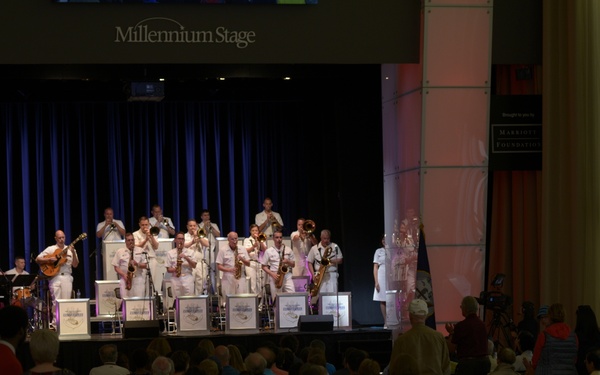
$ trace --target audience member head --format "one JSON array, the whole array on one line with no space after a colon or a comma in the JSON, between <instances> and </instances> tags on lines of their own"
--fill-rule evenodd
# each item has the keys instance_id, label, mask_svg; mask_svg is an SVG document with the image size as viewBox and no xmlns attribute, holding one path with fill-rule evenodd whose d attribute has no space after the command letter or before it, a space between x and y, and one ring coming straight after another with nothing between
<instances>
[{"instance_id":1,"label":"audience member head","mask_svg":"<svg viewBox=\"0 0 600 375\"><path fill-rule=\"evenodd\" d=\"M565 320L566 313L565 312L564 306L560 303L553 303L548 310L548 314L550 319L552 323L557 323L564 322Z\"/></svg>"},{"instance_id":2,"label":"audience member head","mask_svg":"<svg viewBox=\"0 0 600 375\"><path fill-rule=\"evenodd\" d=\"M36 365L47 363L53 364L55 362L59 352L59 340L57 332L47 329L40 329L35 331L31 334L29 346L32 358Z\"/></svg>"},{"instance_id":3,"label":"audience member head","mask_svg":"<svg viewBox=\"0 0 600 375\"><path fill-rule=\"evenodd\" d=\"M575 332L579 335L590 335L593 337L598 334L599 329L597 319L595 314L590 305L579 305L576 311L576 319Z\"/></svg>"},{"instance_id":4,"label":"audience member head","mask_svg":"<svg viewBox=\"0 0 600 375\"><path fill-rule=\"evenodd\" d=\"M209 358L209 354L206 348L204 347L197 346L197 347L193 349L190 358L190 365L193 366L197 366L204 360Z\"/></svg>"},{"instance_id":5,"label":"audience member head","mask_svg":"<svg viewBox=\"0 0 600 375\"><path fill-rule=\"evenodd\" d=\"M419 374L419 368L417 360L411 355L406 353L402 353L393 357L390 362L388 372L389 375L412 375Z\"/></svg>"},{"instance_id":6,"label":"audience member head","mask_svg":"<svg viewBox=\"0 0 600 375\"><path fill-rule=\"evenodd\" d=\"M230 357L230 366L234 367L236 369L241 372L246 370L246 369L243 358L239 349L236 345L228 345L227 348L229 349Z\"/></svg>"},{"instance_id":7,"label":"audience member head","mask_svg":"<svg viewBox=\"0 0 600 375\"><path fill-rule=\"evenodd\" d=\"M266 362L266 368L271 368L275 362L277 357L277 348L275 348L269 345L262 345L256 349L256 352L263 356L265 358Z\"/></svg>"},{"instance_id":8,"label":"audience member head","mask_svg":"<svg viewBox=\"0 0 600 375\"><path fill-rule=\"evenodd\" d=\"M533 302L529 301L524 301L522 304L522 311L524 319L535 319L535 306Z\"/></svg>"},{"instance_id":9,"label":"audience member head","mask_svg":"<svg viewBox=\"0 0 600 375\"><path fill-rule=\"evenodd\" d=\"M516 362L516 357L515 353L512 349L508 348L503 348L498 354L497 358L497 362L499 363L503 363L512 365Z\"/></svg>"},{"instance_id":10,"label":"audience member head","mask_svg":"<svg viewBox=\"0 0 600 375\"><path fill-rule=\"evenodd\" d=\"M10 305L0 309L0 337L4 340L11 343L16 348L26 339L28 323L29 318L25 309L17 306Z\"/></svg>"},{"instance_id":11,"label":"audience member head","mask_svg":"<svg viewBox=\"0 0 600 375\"><path fill-rule=\"evenodd\" d=\"M152 375L170 375L174 374L174 366L173 362L170 358L163 356L159 355L152 363L151 368Z\"/></svg>"},{"instance_id":12,"label":"audience member head","mask_svg":"<svg viewBox=\"0 0 600 375\"><path fill-rule=\"evenodd\" d=\"M381 370L379 363L377 361L367 358L366 357L361 363L358 370L358 374L361 375L379 375Z\"/></svg>"},{"instance_id":13,"label":"audience member head","mask_svg":"<svg viewBox=\"0 0 600 375\"><path fill-rule=\"evenodd\" d=\"M135 371L139 369L150 369L151 363L147 350L143 348L136 348L131 354L131 371Z\"/></svg>"},{"instance_id":14,"label":"audience member head","mask_svg":"<svg viewBox=\"0 0 600 375\"><path fill-rule=\"evenodd\" d=\"M487 346L487 352L489 356L493 356L493 355L495 351L495 344L492 339L488 339Z\"/></svg>"},{"instance_id":15,"label":"audience member head","mask_svg":"<svg viewBox=\"0 0 600 375\"><path fill-rule=\"evenodd\" d=\"M249 354L244 361L247 371L252 375L262 375L266 369L267 363L265 359L261 354L255 352Z\"/></svg>"},{"instance_id":16,"label":"audience member head","mask_svg":"<svg viewBox=\"0 0 600 375\"><path fill-rule=\"evenodd\" d=\"M203 338L205 339L200 340L198 344L199 347L202 347L206 349L208 353L209 357L214 356L215 351L215 347L213 341L207 338Z\"/></svg>"},{"instance_id":17,"label":"audience member head","mask_svg":"<svg viewBox=\"0 0 600 375\"><path fill-rule=\"evenodd\" d=\"M299 375L328 375L328 373L325 367L320 365L318 365L311 363L304 363L300 368Z\"/></svg>"},{"instance_id":18,"label":"audience member head","mask_svg":"<svg viewBox=\"0 0 600 375\"><path fill-rule=\"evenodd\" d=\"M214 355L216 359L220 362L222 366L229 365L230 363L230 353L228 347L223 345L220 345L215 347L215 353Z\"/></svg>"},{"instance_id":19,"label":"audience member head","mask_svg":"<svg viewBox=\"0 0 600 375\"><path fill-rule=\"evenodd\" d=\"M102 346L101 346L99 350L99 355L102 362L103 363L116 363L118 358L118 353L117 346L113 344L107 344Z\"/></svg>"},{"instance_id":20,"label":"audience member head","mask_svg":"<svg viewBox=\"0 0 600 375\"><path fill-rule=\"evenodd\" d=\"M295 354L298 352L300 344L298 338L293 334L286 334L281 337L280 342L280 347L284 348L288 348Z\"/></svg>"},{"instance_id":21,"label":"audience member head","mask_svg":"<svg viewBox=\"0 0 600 375\"><path fill-rule=\"evenodd\" d=\"M160 355L158 356L163 356L168 357L172 350L170 345L166 338L162 337L156 337L149 343L147 349L154 350Z\"/></svg>"},{"instance_id":22,"label":"audience member head","mask_svg":"<svg viewBox=\"0 0 600 375\"><path fill-rule=\"evenodd\" d=\"M294 363L294 354L291 349L287 348L278 348L276 363L277 368L281 369L285 371L289 371L289 370Z\"/></svg>"},{"instance_id":23,"label":"audience member head","mask_svg":"<svg viewBox=\"0 0 600 375\"><path fill-rule=\"evenodd\" d=\"M358 373L360 365L366 359L370 357L367 352L363 350L357 349L353 349L350 354L348 352L348 357L346 361L347 362L347 366L351 374Z\"/></svg>"},{"instance_id":24,"label":"audience member head","mask_svg":"<svg viewBox=\"0 0 600 375\"><path fill-rule=\"evenodd\" d=\"M551 318L550 320L548 312L549 310L549 306L547 305L541 305L538 311L537 318L542 328L543 329L551 323Z\"/></svg>"},{"instance_id":25,"label":"audience member head","mask_svg":"<svg viewBox=\"0 0 600 375\"><path fill-rule=\"evenodd\" d=\"M322 352L326 352L326 346L325 342L319 339L314 339L310 342L309 347L312 348L318 348L322 350L324 351Z\"/></svg>"},{"instance_id":26,"label":"audience member head","mask_svg":"<svg viewBox=\"0 0 600 375\"><path fill-rule=\"evenodd\" d=\"M585 361L586 368L588 372L588 373L592 373L594 371L600 371L600 348L591 348L586 354Z\"/></svg>"},{"instance_id":27,"label":"audience member head","mask_svg":"<svg viewBox=\"0 0 600 375\"><path fill-rule=\"evenodd\" d=\"M522 352L529 351L533 351L536 339L531 332L527 331L521 331L517 337L517 339L518 349Z\"/></svg>"},{"instance_id":28,"label":"audience member head","mask_svg":"<svg viewBox=\"0 0 600 375\"><path fill-rule=\"evenodd\" d=\"M306 363L310 363L325 367L326 367L327 362L324 350L321 349L317 347L309 348L309 352L307 358Z\"/></svg>"},{"instance_id":29,"label":"audience member head","mask_svg":"<svg viewBox=\"0 0 600 375\"><path fill-rule=\"evenodd\" d=\"M173 361L175 373L181 373L186 372L189 367L190 361L190 357L187 351L183 350L177 350L172 352L170 356L171 360Z\"/></svg>"},{"instance_id":30,"label":"audience member head","mask_svg":"<svg viewBox=\"0 0 600 375\"><path fill-rule=\"evenodd\" d=\"M478 309L479 309L479 305L475 297L471 296L466 296L462 299L461 303L461 307L462 315L466 317L468 315L477 313Z\"/></svg>"},{"instance_id":31,"label":"audience member head","mask_svg":"<svg viewBox=\"0 0 600 375\"><path fill-rule=\"evenodd\" d=\"M219 375L220 372L219 367L216 361L212 359L209 358L204 360L197 366L200 371L201 374L206 375Z\"/></svg>"},{"instance_id":32,"label":"audience member head","mask_svg":"<svg viewBox=\"0 0 600 375\"><path fill-rule=\"evenodd\" d=\"M409 310L409 317L411 325L420 324L424 324L428 314L428 307L426 301L419 299L415 298L410 302L408 310Z\"/></svg>"}]
</instances>

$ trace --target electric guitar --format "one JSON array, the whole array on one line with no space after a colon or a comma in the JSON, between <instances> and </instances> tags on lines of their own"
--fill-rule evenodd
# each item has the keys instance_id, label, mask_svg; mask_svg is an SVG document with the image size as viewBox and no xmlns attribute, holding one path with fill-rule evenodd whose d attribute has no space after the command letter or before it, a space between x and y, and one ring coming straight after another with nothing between
<instances>
[{"instance_id":1,"label":"electric guitar","mask_svg":"<svg viewBox=\"0 0 600 375\"><path fill-rule=\"evenodd\" d=\"M59 271L61 267L67 260L67 253L68 249L73 247L78 242L87 238L87 233L82 233L70 244L62 249L56 249L55 252L44 257L44 259L55 257L57 259L51 263L45 263L39 266L42 273L48 277L52 277L56 275Z\"/></svg>"}]
</instances>

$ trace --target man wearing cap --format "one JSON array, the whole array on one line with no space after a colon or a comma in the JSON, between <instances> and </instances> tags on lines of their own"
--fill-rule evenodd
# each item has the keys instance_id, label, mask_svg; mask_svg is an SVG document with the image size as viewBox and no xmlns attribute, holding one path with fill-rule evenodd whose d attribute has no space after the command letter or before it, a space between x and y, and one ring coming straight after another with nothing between
<instances>
[{"instance_id":1,"label":"man wearing cap","mask_svg":"<svg viewBox=\"0 0 600 375\"><path fill-rule=\"evenodd\" d=\"M419 374L424 374L447 375L451 373L448 348L443 335L424 324L430 311L425 300L419 299L413 299L408 307L411 329L399 336L393 344L392 358L405 354L409 354L415 358L419 365Z\"/></svg>"},{"instance_id":2,"label":"man wearing cap","mask_svg":"<svg viewBox=\"0 0 600 375\"><path fill-rule=\"evenodd\" d=\"M449 334L451 344L456 347L456 355L458 359L458 363L455 372L456 375L485 375L489 373L491 366L488 355L488 339L485 324L477 315L479 307L477 299L471 296L467 296L462 299L460 307L462 315L465 319L455 324L446 323L445 327Z\"/></svg>"},{"instance_id":3,"label":"man wearing cap","mask_svg":"<svg viewBox=\"0 0 600 375\"><path fill-rule=\"evenodd\" d=\"M537 318L541 327L540 328L540 332L544 330L551 322L551 320L548 313L549 307L548 305L541 305L538 311Z\"/></svg>"}]
</instances>

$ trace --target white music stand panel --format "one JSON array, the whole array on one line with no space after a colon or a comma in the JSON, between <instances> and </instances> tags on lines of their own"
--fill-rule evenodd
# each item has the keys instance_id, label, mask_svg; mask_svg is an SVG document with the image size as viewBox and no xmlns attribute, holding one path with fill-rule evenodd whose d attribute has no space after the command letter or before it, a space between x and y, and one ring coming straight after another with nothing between
<instances>
[{"instance_id":1,"label":"white music stand panel","mask_svg":"<svg viewBox=\"0 0 600 375\"><path fill-rule=\"evenodd\" d=\"M123 298L123 321L131 321L154 320L154 298L150 297L132 297L128 298Z\"/></svg>"},{"instance_id":2,"label":"white music stand panel","mask_svg":"<svg viewBox=\"0 0 600 375\"><path fill-rule=\"evenodd\" d=\"M56 299L56 321L57 331L61 340L66 339L74 340L79 339L91 339L91 333L90 308L89 298L83 299Z\"/></svg>"},{"instance_id":3,"label":"white music stand panel","mask_svg":"<svg viewBox=\"0 0 600 375\"><path fill-rule=\"evenodd\" d=\"M95 306L96 312L96 316L101 317L99 316L113 317L121 303L121 299L116 297L115 289L120 287L118 280L95 280L95 290L96 302Z\"/></svg>"},{"instance_id":4,"label":"white music stand panel","mask_svg":"<svg viewBox=\"0 0 600 375\"><path fill-rule=\"evenodd\" d=\"M300 293L308 292L307 291L308 285L310 282L310 276L292 276L292 280L294 284L295 292Z\"/></svg>"},{"instance_id":5,"label":"white music stand panel","mask_svg":"<svg viewBox=\"0 0 600 375\"><path fill-rule=\"evenodd\" d=\"M226 310L226 333L237 333L244 334L259 333L259 327L258 298L256 294L239 294L235 295L227 295Z\"/></svg>"},{"instance_id":6,"label":"white music stand panel","mask_svg":"<svg viewBox=\"0 0 600 375\"><path fill-rule=\"evenodd\" d=\"M201 296L182 296L176 298L176 312L177 334L179 335L192 334L209 334L211 329L209 314L209 299L207 295Z\"/></svg>"},{"instance_id":7,"label":"white music stand panel","mask_svg":"<svg viewBox=\"0 0 600 375\"><path fill-rule=\"evenodd\" d=\"M102 244L103 277L104 280L118 280L118 276L113 267L111 263L117 250L120 248L125 247L125 240L117 240L115 241L104 241Z\"/></svg>"},{"instance_id":8,"label":"white music stand panel","mask_svg":"<svg viewBox=\"0 0 600 375\"><path fill-rule=\"evenodd\" d=\"M351 305L351 292L340 292L338 293L320 293L319 315L333 315L334 321L334 330L352 330Z\"/></svg>"},{"instance_id":9,"label":"white music stand panel","mask_svg":"<svg viewBox=\"0 0 600 375\"><path fill-rule=\"evenodd\" d=\"M277 296L277 306L275 314L275 331L292 332L296 332L298 329L298 322L300 315L308 315L308 293L282 293Z\"/></svg>"}]
</instances>

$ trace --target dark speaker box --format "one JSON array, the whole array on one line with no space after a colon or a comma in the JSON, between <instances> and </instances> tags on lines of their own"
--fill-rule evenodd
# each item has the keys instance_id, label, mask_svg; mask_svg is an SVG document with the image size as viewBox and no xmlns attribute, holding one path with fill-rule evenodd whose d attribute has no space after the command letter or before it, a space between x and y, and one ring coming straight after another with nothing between
<instances>
[{"instance_id":1,"label":"dark speaker box","mask_svg":"<svg viewBox=\"0 0 600 375\"><path fill-rule=\"evenodd\" d=\"M333 315L300 315L298 325L298 330L301 332L310 332L333 331Z\"/></svg>"},{"instance_id":2,"label":"dark speaker box","mask_svg":"<svg viewBox=\"0 0 600 375\"><path fill-rule=\"evenodd\" d=\"M158 337L160 330L160 324L158 320L151 320L147 321L123 321L123 337L127 339L128 338L139 338Z\"/></svg>"}]
</instances>

